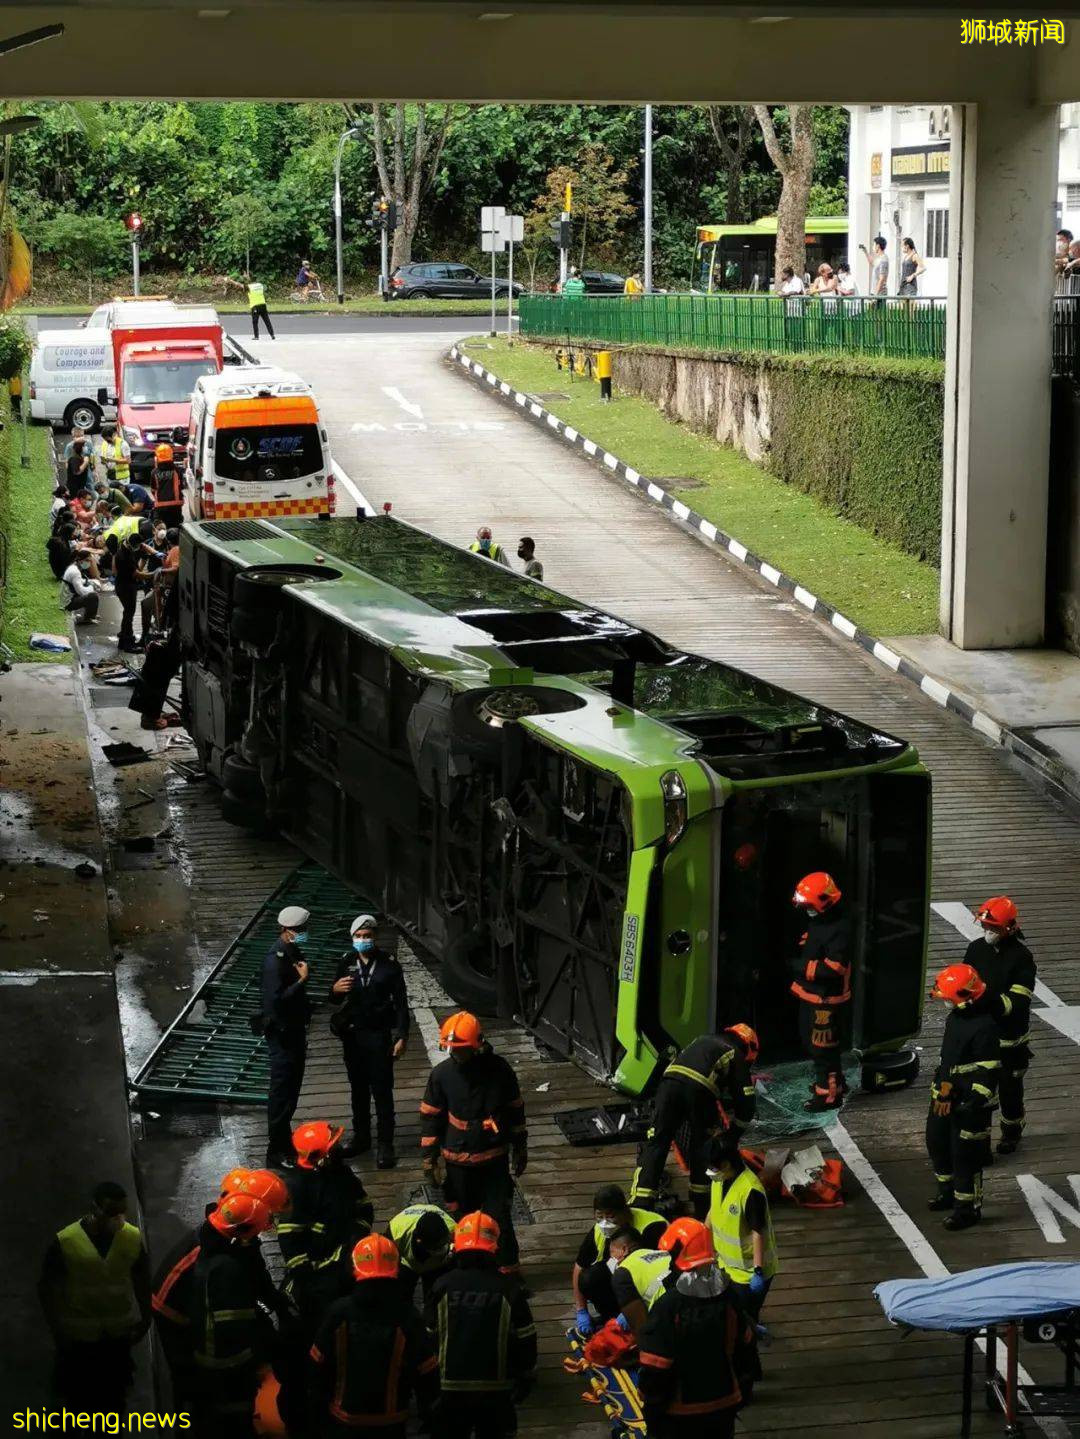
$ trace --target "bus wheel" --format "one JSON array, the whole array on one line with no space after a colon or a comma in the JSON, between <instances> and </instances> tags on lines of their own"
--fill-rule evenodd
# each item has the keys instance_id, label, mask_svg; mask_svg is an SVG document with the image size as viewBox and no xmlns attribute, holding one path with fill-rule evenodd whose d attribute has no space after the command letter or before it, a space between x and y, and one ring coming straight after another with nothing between
<instances>
[{"instance_id":1,"label":"bus wheel","mask_svg":"<svg viewBox=\"0 0 1080 1439\"><path fill-rule=\"evenodd\" d=\"M278 610L282 602L282 590L289 586L341 578L341 571L324 566L308 565L251 566L235 575L232 594L234 609L244 609L258 613Z\"/></svg>"},{"instance_id":2,"label":"bus wheel","mask_svg":"<svg viewBox=\"0 0 1080 1439\"><path fill-rule=\"evenodd\" d=\"M442 957L442 979L444 986L456 1001L471 1010L489 1014L497 1012L497 987L495 975L491 972L492 960L492 948L490 938L484 929L474 929L450 943Z\"/></svg>"},{"instance_id":3,"label":"bus wheel","mask_svg":"<svg viewBox=\"0 0 1080 1439\"><path fill-rule=\"evenodd\" d=\"M265 798L264 788L258 768L247 762L237 755L230 755L223 762L223 789L239 799L257 804L263 803Z\"/></svg>"},{"instance_id":4,"label":"bus wheel","mask_svg":"<svg viewBox=\"0 0 1080 1439\"><path fill-rule=\"evenodd\" d=\"M919 1070L919 1056L916 1050L905 1049L865 1058L862 1063L861 1084L863 1091L871 1093L886 1093L908 1087L917 1077Z\"/></svg>"},{"instance_id":5,"label":"bus wheel","mask_svg":"<svg viewBox=\"0 0 1080 1439\"><path fill-rule=\"evenodd\" d=\"M257 833L267 833L273 829L267 818L263 805L251 798L238 795L229 790L224 790L221 797L221 813L226 822Z\"/></svg>"}]
</instances>

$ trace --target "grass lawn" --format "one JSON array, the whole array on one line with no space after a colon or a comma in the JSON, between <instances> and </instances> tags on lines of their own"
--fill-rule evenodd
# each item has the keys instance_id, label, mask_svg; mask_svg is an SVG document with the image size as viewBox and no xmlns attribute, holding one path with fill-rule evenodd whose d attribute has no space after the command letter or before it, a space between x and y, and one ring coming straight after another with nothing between
<instances>
[{"instance_id":1,"label":"grass lawn","mask_svg":"<svg viewBox=\"0 0 1080 1439\"><path fill-rule=\"evenodd\" d=\"M929 632L937 628L939 571L833 513L816 500L788 486L735 451L666 418L652 402L617 394L614 403L601 403L598 383L557 370L552 351L518 342L508 348L506 341L477 338L464 346L479 361L520 390L536 393L566 393L569 399L544 399L544 406L646 476L656 480L678 498L876 636ZM687 488L679 479L699 482Z\"/></svg>"},{"instance_id":2,"label":"grass lawn","mask_svg":"<svg viewBox=\"0 0 1080 1439\"><path fill-rule=\"evenodd\" d=\"M328 315L344 313L385 315L389 317L422 314L431 316L464 314L481 315L490 313L490 300L398 300L385 303L378 294L347 298L341 306L331 297L326 302L299 304L294 302L267 300L271 317L281 314L309 314ZM15 313L26 314L89 316L93 307L68 304L45 304L28 302L15 307ZM212 297L204 297L189 303L211 304L221 314L248 314L249 306L231 299L226 301ZM498 301L498 312L505 324L506 299Z\"/></svg>"},{"instance_id":3,"label":"grass lawn","mask_svg":"<svg viewBox=\"0 0 1080 1439\"><path fill-rule=\"evenodd\" d=\"M20 424L8 418L5 404L5 428L0 438L0 528L7 540L7 585L0 622L3 639L20 661L57 662L57 655L30 649L28 641L33 631L66 634L67 621L58 598L60 588L48 565L44 548L49 532L49 511L54 478L47 427L29 426L27 433L30 467L25 469L20 464L22 433Z\"/></svg>"}]
</instances>

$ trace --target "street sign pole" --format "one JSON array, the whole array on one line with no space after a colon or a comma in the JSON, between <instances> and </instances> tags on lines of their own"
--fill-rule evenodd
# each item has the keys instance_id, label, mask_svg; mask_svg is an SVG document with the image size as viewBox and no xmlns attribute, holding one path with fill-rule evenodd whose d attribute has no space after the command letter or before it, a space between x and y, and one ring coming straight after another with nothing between
<instances>
[{"instance_id":1,"label":"street sign pole","mask_svg":"<svg viewBox=\"0 0 1080 1439\"><path fill-rule=\"evenodd\" d=\"M133 290L133 295L137 297L140 295L140 234L136 230L133 235L132 244Z\"/></svg>"},{"instance_id":2,"label":"street sign pole","mask_svg":"<svg viewBox=\"0 0 1080 1439\"><path fill-rule=\"evenodd\" d=\"M496 291L496 253L505 246L507 216L504 208L499 206L483 206L481 210L481 251L491 253L491 305L490 336L494 337L497 332Z\"/></svg>"},{"instance_id":3,"label":"street sign pole","mask_svg":"<svg viewBox=\"0 0 1080 1439\"><path fill-rule=\"evenodd\" d=\"M653 160L652 105L648 103L645 107L644 131L644 291L651 294L653 289Z\"/></svg>"},{"instance_id":4,"label":"street sign pole","mask_svg":"<svg viewBox=\"0 0 1080 1439\"><path fill-rule=\"evenodd\" d=\"M560 290L564 284L568 275L568 265L569 251L564 247L560 247L560 278L559 276ZM571 217L569 211L563 211L561 215L561 220L565 222L569 221Z\"/></svg>"},{"instance_id":5,"label":"street sign pole","mask_svg":"<svg viewBox=\"0 0 1080 1439\"><path fill-rule=\"evenodd\" d=\"M388 232L385 226L380 230L380 293L385 301L388 296L389 287L388 266Z\"/></svg>"},{"instance_id":6,"label":"street sign pole","mask_svg":"<svg viewBox=\"0 0 1080 1439\"><path fill-rule=\"evenodd\" d=\"M513 271L514 267L514 245L524 239L524 217L519 215L507 215L503 218L502 235L508 251L508 283L507 336L509 346L513 346L513 332L512 321L514 297Z\"/></svg>"},{"instance_id":7,"label":"street sign pole","mask_svg":"<svg viewBox=\"0 0 1080 1439\"><path fill-rule=\"evenodd\" d=\"M490 336L494 337L496 333L496 269L496 251L493 243L491 253L491 313Z\"/></svg>"}]
</instances>

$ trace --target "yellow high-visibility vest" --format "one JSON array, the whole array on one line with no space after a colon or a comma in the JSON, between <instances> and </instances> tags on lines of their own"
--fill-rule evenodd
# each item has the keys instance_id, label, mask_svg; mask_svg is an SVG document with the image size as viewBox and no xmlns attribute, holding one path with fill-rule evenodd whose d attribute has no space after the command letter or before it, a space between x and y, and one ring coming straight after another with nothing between
<instances>
[{"instance_id":1,"label":"yellow high-visibility vest","mask_svg":"<svg viewBox=\"0 0 1080 1439\"><path fill-rule=\"evenodd\" d=\"M721 1180L713 1181L711 1203L708 1220L712 1233L718 1261L735 1284L747 1284L754 1270L753 1247L754 1234L746 1221L746 1202L751 1192L765 1193L762 1183L752 1170L744 1168L724 1192ZM762 1273L766 1279L773 1277L779 1268L777 1252L770 1211L766 1200L766 1229L764 1235Z\"/></svg>"},{"instance_id":2,"label":"yellow high-visibility vest","mask_svg":"<svg viewBox=\"0 0 1080 1439\"><path fill-rule=\"evenodd\" d=\"M663 1251L639 1249L627 1254L618 1267L628 1272L638 1295L647 1308L651 1309L665 1291L665 1281L671 1269L671 1254Z\"/></svg>"},{"instance_id":3,"label":"yellow high-visibility vest","mask_svg":"<svg viewBox=\"0 0 1080 1439\"><path fill-rule=\"evenodd\" d=\"M648 1210L631 1207L628 1211L630 1215L630 1226L636 1230L639 1235L644 1233L645 1229L650 1226L658 1223L666 1225L663 1216ZM593 1230L593 1241L596 1247L596 1263L603 1254L607 1239L597 1223Z\"/></svg>"},{"instance_id":4,"label":"yellow high-visibility vest","mask_svg":"<svg viewBox=\"0 0 1080 1439\"><path fill-rule=\"evenodd\" d=\"M401 1262L415 1273L420 1274L440 1267L446 1262L444 1258L430 1258L422 1264L414 1255L412 1242L416 1225L425 1214L435 1214L446 1224L448 1240L453 1236L455 1226L453 1218L438 1206L425 1204L416 1204L407 1207L392 1218L389 1225L389 1236L398 1248Z\"/></svg>"},{"instance_id":5,"label":"yellow high-visibility vest","mask_svg":"<svg viewBox=\"0 0 1080 1439\"><path fill-rule=\"evenodd\" d=\"M116 478L118 482L126 483L130 477L130 455L126 458L123 453L125 441L118 435L111 444L106 440L102 440L99 453L103 465L114 467Z\"/></svg>"},{"instance_id":6,"label":"yellow high-visibility vest","mask_svg":"<svg viewBox=\"0 0 1080 1439\"><path fill-rule=\"evenodd\" d=\"M103 1258L80 1222L76 1221L58 1233L57 1238L66 1269L66 1278L59 1318L60 1327L64 1337L76 1342L92 1342L103 1337L123 1337L139 1322L139 1313L131 1278L132 1270L141 1253L142 1241L139 1230L127 1222L114 1236L107 1255Z\"/></svg>"},{"instance_id":7,"label":"yellow high-visibility vest","mask_svg":"<svg viewBox=\"0 0 1080 1439\"><path fill-rule=\"evenodd\" d=\"M264 305L266 299L264 286L261 282L250 281L247 287L249 306L253 308L259 305Z\"/></svg>"}]
</instances>

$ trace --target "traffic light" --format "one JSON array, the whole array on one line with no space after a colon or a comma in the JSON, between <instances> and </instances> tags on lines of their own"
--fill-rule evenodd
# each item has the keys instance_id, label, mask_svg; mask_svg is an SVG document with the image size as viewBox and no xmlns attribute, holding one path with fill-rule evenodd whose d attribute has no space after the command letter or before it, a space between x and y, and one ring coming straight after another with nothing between
<instances>
[{"instance_id":1,"label":"traffic light","mask_svg":"<svg viewBox=\"0 0 1080 1439\"><path fill-rule=\"evenodd\" d=\"M125 217L124 223L127 229L134 234L142 230L143 223L141 215L137 212L133 212Z\"/></svg>"},{"instance_id":2,"label":"traffic light","mask_svg":"<svg viewBox=\"0 0 1080 1439\"><path fill-rule=\"evenodd\" d=\"M392 200L378 198L372 202L371 223L374 228L391 232L396 229L397 224L396 215L396 203Z\"/></svg>"},{"instance_id":3,"label":"traffic light","mask_svg":"<svg viewBox=\"0 0 1080 1439\"><path fill-rule=\"evenodd\" d=\"M553 243L561 250L569 249L571 242L571 221L560 219L550 221L550 236Z\"/></svg>"}]
</instances>

